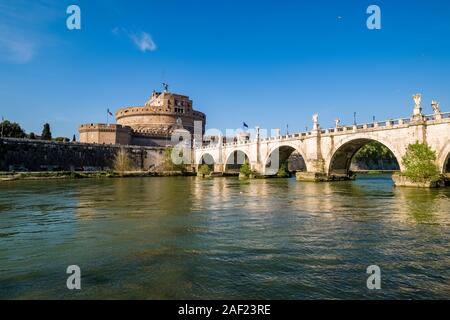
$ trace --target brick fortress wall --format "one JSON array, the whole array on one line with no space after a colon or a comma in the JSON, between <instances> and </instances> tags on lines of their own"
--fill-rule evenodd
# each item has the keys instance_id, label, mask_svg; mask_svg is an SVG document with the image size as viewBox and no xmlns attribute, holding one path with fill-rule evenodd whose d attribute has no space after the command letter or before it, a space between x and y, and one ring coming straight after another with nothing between
<instances>
[{"instance_id":1,"label":"brick fortress wall","mask_svg":"<svg viewBox=\"0 0 450 320\"><path fill-rule=\"evenodd\" d=\"M30 171L63 170L105 170L111 168L117 151L122 147L126 149L129 155L135 169L140 170L149 170L161 163L164 157L164 148L160 147L130 146L77 143L70 143L21 139L0 138L0 171L9 171L13 167L23 167Z\"/></svg>"}]
</instances>

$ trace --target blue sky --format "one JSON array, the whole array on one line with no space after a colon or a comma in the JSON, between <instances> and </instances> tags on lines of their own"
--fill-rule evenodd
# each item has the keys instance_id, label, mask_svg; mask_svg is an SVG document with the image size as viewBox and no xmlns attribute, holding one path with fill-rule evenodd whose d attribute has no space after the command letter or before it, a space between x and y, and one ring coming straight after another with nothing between
<instances>
[{"instance_id":1,"label":"blue sky","mask_svg":"<svg viewBox=\"0 0 450 320\"><path fill-rule=\"evenodd\" d=\"M373 115L379 120L410 116L413 107L412 94L422 92L425 113L431 113L431 99L440 100L443 111L450 111L450 1L363 1L359 0L329 1L268 1L198 0L130 1L108 0L71 1L45 0L38 1L0 0L0 115L20 123L27 132L41 132L43 123L50 122L54 136L72 136L82 122L106 122L106 110L144 103L154 89L161 89L161 82L169 82L171 91L188 95L194 100L194 108L207 113L207 128L239 128L244 121L251 126L285 129L288 123L290 132L299 131L311 126L311 115L317 111L321 127L333 127L336 116L349 125L353 122L353 111L357 112L358 122L371 121ZM81 7L82 30L69 31L66 27L66 9L72 3ZM366 9L372 3L381 7L382 30L369 30L366 26Z\"/></svg>"}]
</instances>

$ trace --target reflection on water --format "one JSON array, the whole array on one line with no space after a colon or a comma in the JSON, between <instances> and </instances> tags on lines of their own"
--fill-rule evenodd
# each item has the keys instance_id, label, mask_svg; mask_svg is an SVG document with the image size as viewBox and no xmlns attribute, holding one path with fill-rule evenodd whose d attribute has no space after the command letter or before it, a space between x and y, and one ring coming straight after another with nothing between
<instances>
[{"instance_id":1,"label":"reflection on water","mask_svg":"<svg viewBox=\"0 0 450 320\"><path fill-rule=\"evenodd\" d=\"M291 179L276 179L241 181L235 178L200 179L196 178L148 178L69 181L20 181L0 184L0 298L85 298L214 299L271 298L275 299L334 298L450 298L450 189L435 190L394 188L389 176L372 176L351 182L331 183L301 183ZM66 289L66 267L72 264L80 265L82 272L82 291L73 292ZM382 290L375 292L366 289L366 267L373 264L380 265L382 272Z\"/></svg>"}]
</instances>

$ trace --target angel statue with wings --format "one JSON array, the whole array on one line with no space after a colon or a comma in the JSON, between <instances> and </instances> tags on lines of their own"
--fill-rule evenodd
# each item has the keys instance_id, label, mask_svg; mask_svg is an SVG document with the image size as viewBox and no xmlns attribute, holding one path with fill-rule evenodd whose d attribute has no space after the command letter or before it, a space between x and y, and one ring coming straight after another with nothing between
<instances>
[{"instance_id":1,"label":"angel statue with wings","mask_svg":"<svg viewBox=\"0 0 450 320\"><path fill-rule=\"evenodd\" d=\"M437 101L433 100L431 104L434 114L440 114L440 103Z\"/></svg>"}]
</instances>

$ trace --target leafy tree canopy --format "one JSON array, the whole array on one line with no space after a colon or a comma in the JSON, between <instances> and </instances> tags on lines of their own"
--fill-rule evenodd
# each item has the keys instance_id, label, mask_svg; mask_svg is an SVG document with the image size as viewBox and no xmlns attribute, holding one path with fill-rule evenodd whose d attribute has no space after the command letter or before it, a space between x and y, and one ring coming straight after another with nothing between
<instances>
[{"instance_id":1,"label":"leafy tree canopy","mask_svg":"<svg viewBox=\"0 0 450 320\"><path fill-rule=\"evenodd\" d=\"M365 145L355 154L355 159L357 160L370 159L377 160L375 159L393 160L396 158L395 157L391 151L385 146L377 141L373 141Z\"/></svg>"},{"instance_id":2,"label":"leafy tree canopy","mask_svg":"<svg viewBox=\"0 0 450 320\"><path fill-rule=\"evenodd\" d=\"M288 170L288 164L286 163L282 163L280 166L279 171L278 169L277 176L280 177L285 178L290 176L290 174Z\"/></svg>"},{"instance_id":3,"label":"leafy tree canopy","mask_svg":"<svg viewBox=\"0 0 450 320\"><path fill-rule=\"evenodd\" d=\"M23 138L25 137L25 133L18 123L7 121L9 120L4 120L4 121L0 123L0 133L3 137L18 138Z\"/></svg>"},{"instance_id":4,"label":"leafy tree canopy","mask_svg":"<svg viewBox=\"0 0 450 320\"><path fill-rule=\"evenodd\" d=\"M203 175L207 175L210 174L210 170L211 171L208 165L206 164L202 164L199 168L199 173Z\"/></svg>"},{"instance_id":5,"label":"leafy tree canopy","mask_svg":"<svg viewBox=\"0 0 450 320\"><path fill-rule=\"evenodd\" d=\"M43 129L41 137L42 140L50 140L52 139L52 135L50 129L50 125L47 123L45 123Z\"/></svg>"},{"instance_id":6,"label":"leafy tree canopy","mask_svg":"<svg viewBox=\"0 0 450 320\"><path fill-rule=\"evenodd\" d=\"M440 179L440 175L439 170L435 162L436 160L436 153L426 144L417 142L409 145L406 153L402 160L405 170L402 174L407 177L416 182L421 181L427 180L436 181Z\"/></svg>"},{"instance_id":7,"label":"leafy tree canopy","mask_svg":"<svg viewBox=\"0 0 450 320\"><path fill-rule=\"evenodd\" d=\"M246 176L247 177L249 177L251 174L252 173L251 168L248 162L246 160L245 162L240 168L240 173Z\"/></svg>"}]
</instances>

